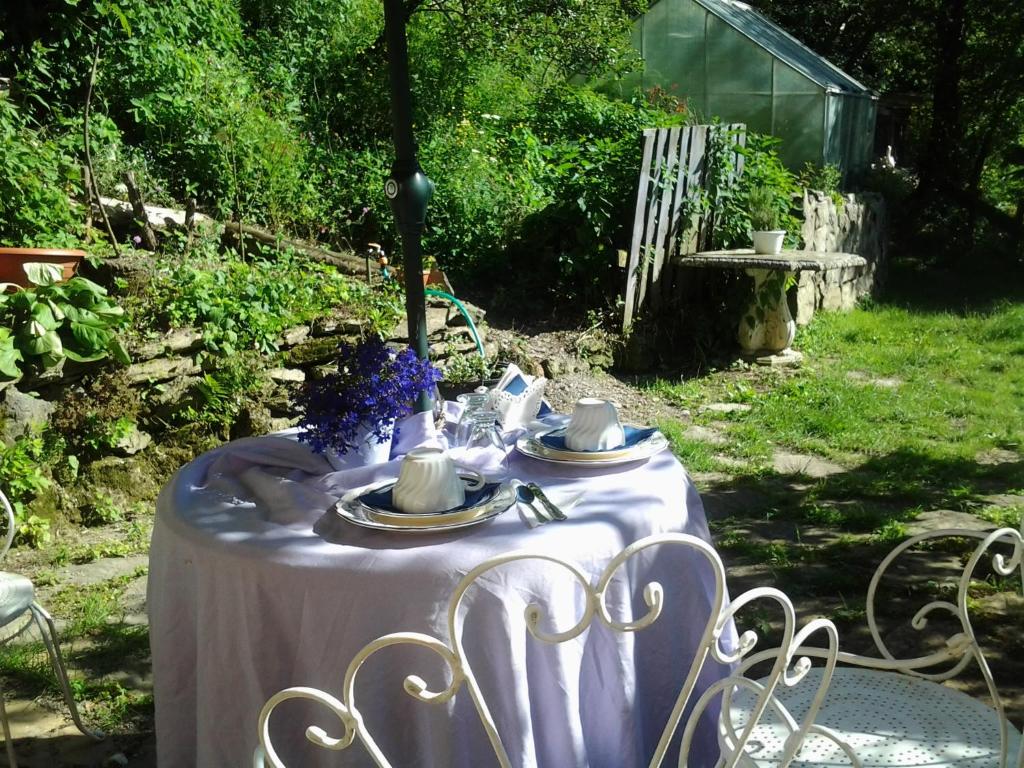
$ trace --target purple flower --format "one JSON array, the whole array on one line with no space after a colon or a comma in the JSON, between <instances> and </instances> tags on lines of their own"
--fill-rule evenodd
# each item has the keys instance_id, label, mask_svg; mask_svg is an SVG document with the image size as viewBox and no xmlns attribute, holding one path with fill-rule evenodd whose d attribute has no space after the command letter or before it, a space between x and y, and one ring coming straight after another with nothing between
<instances>
[{"instance_id":1,"label":"purple flower","mask_svg":"<svg viewBox=\"0 0 1024 768\"><path fill-rule=\"evenodd\" d=\"M136 235L132 237L132 241L136 246L141 245L142 241L142 240L141 236L137 235Z\"/></svg>"},{"instance_id":2,"label":"purple flower","mask_svg":"<svg viewBox=\"0 0 1024 768\"><path fill-rule=\"evenodd\" d=\"M414 400L424 391L430 391L441 378L441 372L428 361L419 359L412 350L407 348L397 352L387 347L379 338L373 337L354 345L342 344L338 351L337 370L318 380L308 382L298 400L301 413L299 440L308 443L316 454L331 449L343 454L356 448L356 438L365 424L380 443L399 432L394 423L397 419L412 413Z\"/></svg>"}]
</instances>

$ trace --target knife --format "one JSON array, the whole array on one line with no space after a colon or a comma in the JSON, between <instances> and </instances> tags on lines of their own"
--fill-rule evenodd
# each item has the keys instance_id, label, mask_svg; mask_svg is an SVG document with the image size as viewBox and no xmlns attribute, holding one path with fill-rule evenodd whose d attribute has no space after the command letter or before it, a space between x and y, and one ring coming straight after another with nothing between
<instances>
[{"instance_id":1,"label":"knife","mask_svg":"<svg viewBox=\"0 0 1024 768\"><path fill-rule=\"evenodd\" d=\"M526 484L527 488L532 491L536 498L552 516L555 520L563 521L567 519L566 515L558 506L551 502L540 487L535 483L531 482Z\"/></svg>"}]
</instances>

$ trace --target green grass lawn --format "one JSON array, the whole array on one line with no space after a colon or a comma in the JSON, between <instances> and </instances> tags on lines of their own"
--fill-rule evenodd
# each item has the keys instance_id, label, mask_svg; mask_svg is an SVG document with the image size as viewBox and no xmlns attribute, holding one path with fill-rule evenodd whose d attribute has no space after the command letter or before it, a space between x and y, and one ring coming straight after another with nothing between
<instances>
[{"instance_id":1,"label":"green grass lawn","mask_svg":"<svg viewBox=\"0 0 1024 768\"><path fill-rule=\"evenodd\" d=\"M728 440L721 447L686 438L680 424L663 424L682 460L692 471L726 470L735 475L756 475L768 471L773 448L820 456L856 471L833 481L835 491L865 497L882 497L918 504L965 505L996 489L1005 492L1024 488L1021 453L1024 442L1024 304L1004 302L983 313L959 314L874 305L846 313L820 313L809 327L800 330L794 345L805 353L805 365L798 370L734 369L683 381L658 381L652 386L661 395L692 410L697 424L717 428ZM750 406L749 410L730 413L702 412L700 406L715 402L740 403Z\"/></svg>"},{"instance_id":2,"label":"green grass lawn","mask_svg":"<svg viewBox=\"0 0 1024 768\"><path fill-rule=\"evenodd\" d=\"M1002 300L971 311L948 311L926 303L868 304L849 313L819 313L809 327L800 330L793 346L805 354L802 368L783 370L737 365L693 378L659 380L650 385L657 394L691 411L694 426L672 421L660 424L683 464L694 474L705 503L714 540L728 567L731 591L772 584L787 592L803 616L826 615L837 623L845 649L873 655L877 652L865 630L865 589L877 563L911 531L970 523L963 513L995 526L1019 527L1024 510L1024 301ZM990 662L1016 721L1024 714L1024 666L1017 662L1022 650L1019 581L1000 580L981 568L969 592ZM955 539L950 550L924 558L944 565L930 572L902 571L884 608L897 628L930 599L947 598L972 543ZM785 471L773 460L780 452L820 458L831 465L817 476ZM934 643L957 627L931 627L924 633ZM966 688L979 696L982 684L968 672ZM742 406L725 412L704 407L722 403ZM903 639L917 651L928 640Z\"/></svg>"}]
</instances>

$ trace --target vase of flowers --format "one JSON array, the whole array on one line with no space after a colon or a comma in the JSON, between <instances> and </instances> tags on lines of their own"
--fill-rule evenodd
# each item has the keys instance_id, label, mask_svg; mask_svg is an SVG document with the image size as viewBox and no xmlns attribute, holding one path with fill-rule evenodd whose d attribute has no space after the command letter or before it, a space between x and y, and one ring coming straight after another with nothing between
<instances>
[{"instance_id":1,"label":"vase of flowers","mask_svg":"<svg viewBox=\"0 0 1024 768\"><path fill-rule=\"evenodd\" d=\"M353 344L343 343L339 349L336 369L320 379L307 382L298 403L301 412L299 440L308 444L314 452L325 454L337 470L389 460L391 443L398 431L397 420L413 412L414 401L424 391L432 391L442 373L427 360L420 360L410 348L398 351L386 346L379 338L372 337Z\"/></svg>"}]
</instances>

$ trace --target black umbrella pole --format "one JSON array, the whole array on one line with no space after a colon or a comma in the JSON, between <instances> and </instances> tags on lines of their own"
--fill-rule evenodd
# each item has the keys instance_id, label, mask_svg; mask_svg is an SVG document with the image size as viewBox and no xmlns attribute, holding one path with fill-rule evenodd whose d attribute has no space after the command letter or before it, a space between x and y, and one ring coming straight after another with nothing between
<instances>
[{"instance_id":1,"label":"black umbrella pole","mask_svg":"<svg viewBox=\"0 0 1024 768\"><path fill-rule=\"evenodd\" d=\"M429 359L425 312L425 295L422 280L422 252L421 239L427 207L433 191L433 184L422 171L418 163L412 127L412 113L408 71L408 55L405 24L406 20L402 0L384 0L385 20L385 38L387 43L391 94L393 135L396 157L385 187L401 239L405 280L407 322L410 345L421 359ZM417 402L417 411L427 411L433 407L432 393L422 393Z\"/></svg>"}]
</instances>

